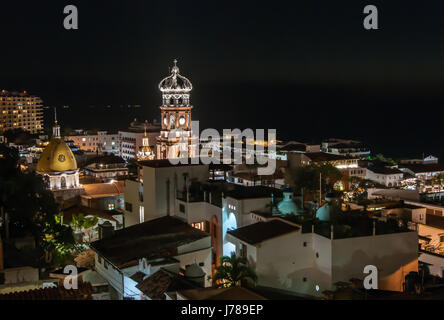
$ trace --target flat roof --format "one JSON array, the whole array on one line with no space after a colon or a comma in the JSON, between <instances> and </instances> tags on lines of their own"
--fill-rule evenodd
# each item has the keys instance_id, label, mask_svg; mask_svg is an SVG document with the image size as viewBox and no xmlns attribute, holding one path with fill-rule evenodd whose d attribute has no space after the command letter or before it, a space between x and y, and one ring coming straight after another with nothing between
<instances>
[{"instance_id":1,"label":"flat roof","mask_svg":"<svg viewBox=\"0 0 444 320\"><path fill-rule=\"evenodd\" d=\"M358 157L354 157L338 155L329 153L321 152L311 152L309 153L305 153L304 155L310 159L315 162L326 161L330 161L349 160L356 160L360 159Z\"/></svg>"},{"instance_id":2,"label":"flat roof","mask_svg":"<svg viewBox=\"0 0 444 320\"><path fill-rule=\"evenodd\" d=\"M403 172L396 168L393 168L381 166L370 166L366 168L374 173L381 174L386 174L384 175L391 174L402 174Z\"/></svg>"},{"instance_id":3,"label":"flat roof","mask_svg":"<svg viewBox=\"0 0 444 320\"><path fill-rule=\"evenodd\" d=\"M231 235L249 244L254 245L262 242L266 240L299 230L300 228L296 226L290 224L277 219L276 219L265 222L260 222L243 227L235 230L230 230L226 232Z\"/></svg>"},{"instance_id":4,"label":"flat roof","mask_svg":"<svg viewBox=\"0 0 444 320\"><path fill-rule=\"evenodd\" d=\"M440 164L402 164L398 167L408 169L414 172L415 173L437 172L439 172L444 171L444 166Z\"/></svg>"},{"instance_id":5,"label":"flat roof","mask_svg":"<svg viewBox=\"0 0 444 320\"><path fill-rule=\"evenodd\" d=\"M242 287L217 288L213 287L209 287L207 288L198 288L194 289L182 290L178 291L177 294L190 300L268 300L260 295L246 288Z\"/></svg>"},{"instance_id":6,"label":"flat roof","mask_svg":"<svg viewBox=\"0 0 444 320\"><path fill-rule=\"evenodd\" d=\"M266 198L271 197L272 192L275 196L282 197L282 190L276 188L264 186L246 186L234 184L232 189L225 191L224 195L236 199L247 199L262 198Z\"/></svg>"},{"instance_id":7,"label":"flat roof","mask_svg":"<svg viewBox=\"0 0 444 320\"><path fill-rule=\"evenodd\" d=\"M198 163L194 164L192 158L189 158L184 161L186 159L182 159L178 164L173 164L169 159L153 160L148 160L138 161L138 164L144 166L154 168L161 168L172 167L187 166L208 165L201 162L200 157ZM185 164L181 163L182 162L186 162Z\"/></svg>"}]
</instances>

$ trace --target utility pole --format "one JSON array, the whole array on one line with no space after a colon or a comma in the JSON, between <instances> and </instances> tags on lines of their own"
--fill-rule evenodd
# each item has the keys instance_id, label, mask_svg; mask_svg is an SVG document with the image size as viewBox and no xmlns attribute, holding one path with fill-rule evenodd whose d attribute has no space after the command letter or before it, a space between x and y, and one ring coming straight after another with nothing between
<instances>
[{"instance_id":1,"label":"utility pole","mask_svg":"<svg viewBox=\"0 0 444 320\"><path fill-rule=\"evenodd\" d=\"M321 206L322 192L322 173L320 173L319 184L320 189L319 192L320 190L319 199L319 207Z\"/></svg>"}]
</instances>

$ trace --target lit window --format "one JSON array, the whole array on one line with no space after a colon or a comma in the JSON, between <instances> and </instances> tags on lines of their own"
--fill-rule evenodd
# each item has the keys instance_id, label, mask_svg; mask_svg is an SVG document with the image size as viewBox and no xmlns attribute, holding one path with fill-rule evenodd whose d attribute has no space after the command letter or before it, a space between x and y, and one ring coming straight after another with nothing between
<instances>
[{"instance_id":1,"label":"lit window","mask_svg":"<svg viewBox=\"0 0 444 320\"><path fill-rule=\"evenodd\" d=\"M202 231L205 231L205 223L203 222L199 222L197 223L193 223L192 226L193 227Z\"/></svg>"},{"instance_id":2,"label":"lit window","mask_svg":"<svg viewBox=\"0 0 444 320\"><path fill-rule=\"evenodd\" d=\"M108 206L108 210L114 210L115 208L115 204L109 204Z\"/></svg>"}]
</instances>

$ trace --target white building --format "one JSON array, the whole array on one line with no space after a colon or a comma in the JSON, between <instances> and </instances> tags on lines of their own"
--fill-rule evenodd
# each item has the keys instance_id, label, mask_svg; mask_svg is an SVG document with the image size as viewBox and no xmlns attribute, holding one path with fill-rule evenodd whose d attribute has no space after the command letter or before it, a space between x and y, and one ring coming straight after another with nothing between
<instances>
[{"instance_id":1,"label":"white building","mask_svg":"<svg viewBox=\"0 0 444 320\"><path fill-rule=\"evenodd\" d=\"M161 268L177 274L196 262L202 269L206 275L211 275L211 240L210 235L189 225L177 218L167 216L120 230L98 241L91 243L91 248L96 252L95 259L95 269L112 287L120 299L127 298L140 300L144 298L141 294L141 290L137 288L137 284L152 275L157 273ZM212 284L205 275L205 287ZM136 281L134 276L140 272L144 274Z\"/></svg>"},{"instance_id":2,"label":"white building","mask_svg":"<svg viewBox=\"0 0 444 320\"><path fill-rule=\"evenodd\" d=\"M364 158L370 155L370 149L361 142L352 140L341 139L337 139L333 138L322 142L321 150L324 152L339 155L349 156L353 157Z\"/></svg>"},{"instance_id":3,"label":"white building","mask_svg":"<svg viewBox=\"0 0 444 320\"><path fill-rule=\"evenodd\" d=\"M396 187L402 185L403 177L404 176L403 172L396 168L384 167L377 167L374 166L366 168L366 175L365 179L371 180L388 187Z\"/></svg>"},{"instance_id":4,"label":"white building","mask_svg":"<svg viewBox=\"0 0 444 320\"><path fill-rule=\"evenodd\" d=\"M75 134L70 135L64 137L65 141L73 141L74 146L78 146L79 150L89 153L111 154L115 155L119 155L119 134L115 133L115 134L108 133L107 131L98 131L97 134L89 134L87 131L79 129L81 130L75 130Z\"/></svg>"},{"instance_id":5,"label":"white building","mask_svg":"<svg viewBox=\"0 0 444 320\"><path fill-rule=\"evenodd\" d=\"M365 266L370 265L376 266L378 270L378 288L383 290L402 291L405 277L409 272L418 270L417 246L418 238L416 232L407 232L380 234L373 231L373 235L349 237L336 237L334 230L325 234L304 230L303 227L280 218L273 218L265 222L259 222L236 230L228 231L228 238L235 244L237 255L246 257L258 276L257 285L261 287L273 288L282 292L311 297L321 297L323 291L333 289L335 283L342 281L347 282L354 278L363 279L366 275L363 271Z\"/></svg>"},{"instance_id":6,"label":"white building","mask_svg":"<svg viewBox=\"0 0 444 320\"><path fill-rule=\"evenodd\" d=\"M208 180L209 176L209 165L202 164L176 165L172 164L168 159L160 160L142 161L138 162L140 168L139 179L126 180L125 193L125 225L129 226L147 221L168 215L173 215L180 210L175 200L179 192L183 192L189 185L192 180L203 182Z\"/></svg>"}]
</instances>

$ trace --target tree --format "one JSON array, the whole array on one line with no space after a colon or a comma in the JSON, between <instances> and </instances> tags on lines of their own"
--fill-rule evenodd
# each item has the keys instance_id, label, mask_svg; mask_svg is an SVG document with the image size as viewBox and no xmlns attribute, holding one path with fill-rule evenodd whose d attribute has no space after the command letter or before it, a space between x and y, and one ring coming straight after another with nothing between
<instances>
[{"instance_id":1,"label":"tree","mask_svg":"<svg viewBox=\"0 0 444 320\"><path fill-rule=\"evenodd\" d=\"M58 266L62 266L66 265L67 261L73 259L73 256L81 251L81 247L75 242L73 233L71 227L62 224L60 216L54 216L52 221L47 222L42 230L42 234L39 243L45 254L45 261L46 263Z\"/></svg>"},{"instance_id":2,"label":"tree","mask_svg":"<svg viewBox=\"0 0 444 320\"><path fill-rule=\"evenodd\" d=\"M216 272L214 276L213 281L219 286L227 287L236 286L240 286L242 280L251 280L255 282L257 280L257 276L253 270L249 266L248 259L241 257L237 257L233 251L230 257L224 256L220 258L220 265L215 268Z\"/></svg>"},{"instance_id":3,"label":"tree","mask_svg":"<svg viewBox=\"0 0 444 320\"><path fill-rule=\"evenodd\" d=\"M382 165L396 165L397 163L392 158L388 158L381 154L376 154L374 158L372 158L373 161Z\"/></svg>"},{"instance_id":4,"label":"tree","mask_svg":"<svg viewBox=\"0 0 444 320\"><path fill-rule=\"evenodd\" d=\"M301 166L288 171L286 175L286 183L291 186L295 190L301 190L301 194L307 193L311 194L315 200L317 194L320 189L320 177L322 188L321 192L325 193L333 190L335 183L342 179L342 174L339 169L330 164L326 164Z\"/></svg>"},{"instance_id":5,"label":"tree","mask_svg":"<svg viewBox=\"0 0 444 320\"><path fill-rule=\"evenodd\" d=\"M97 225L98 221L98 217L86 217L81 213L80 213L76 215L75 214L72 216L72 220L71 225L75 232L80 232L84 233L88 235L88 240L91 241L92 232L92 228Z\"/></svg>"},{"instance_id":6,"label":"tree","mask_svg":"<svg viewBox=\"0 0 444 320\"><path fill-rule=\"evenodd\" d=\"M53 252L65 252L67 248L75 244L71 227L67 226L62 226L59 222L59 208L51 191L47 190L41 176L34 173L22 172L18 166L18 153L15 149L0 145L0 207L5 223L5 240L8 240L10 231L15 236L22 236L28 234L32 234L36 240L41 251L45 252L48 261Z\"/></svg>"}]
</instances>

